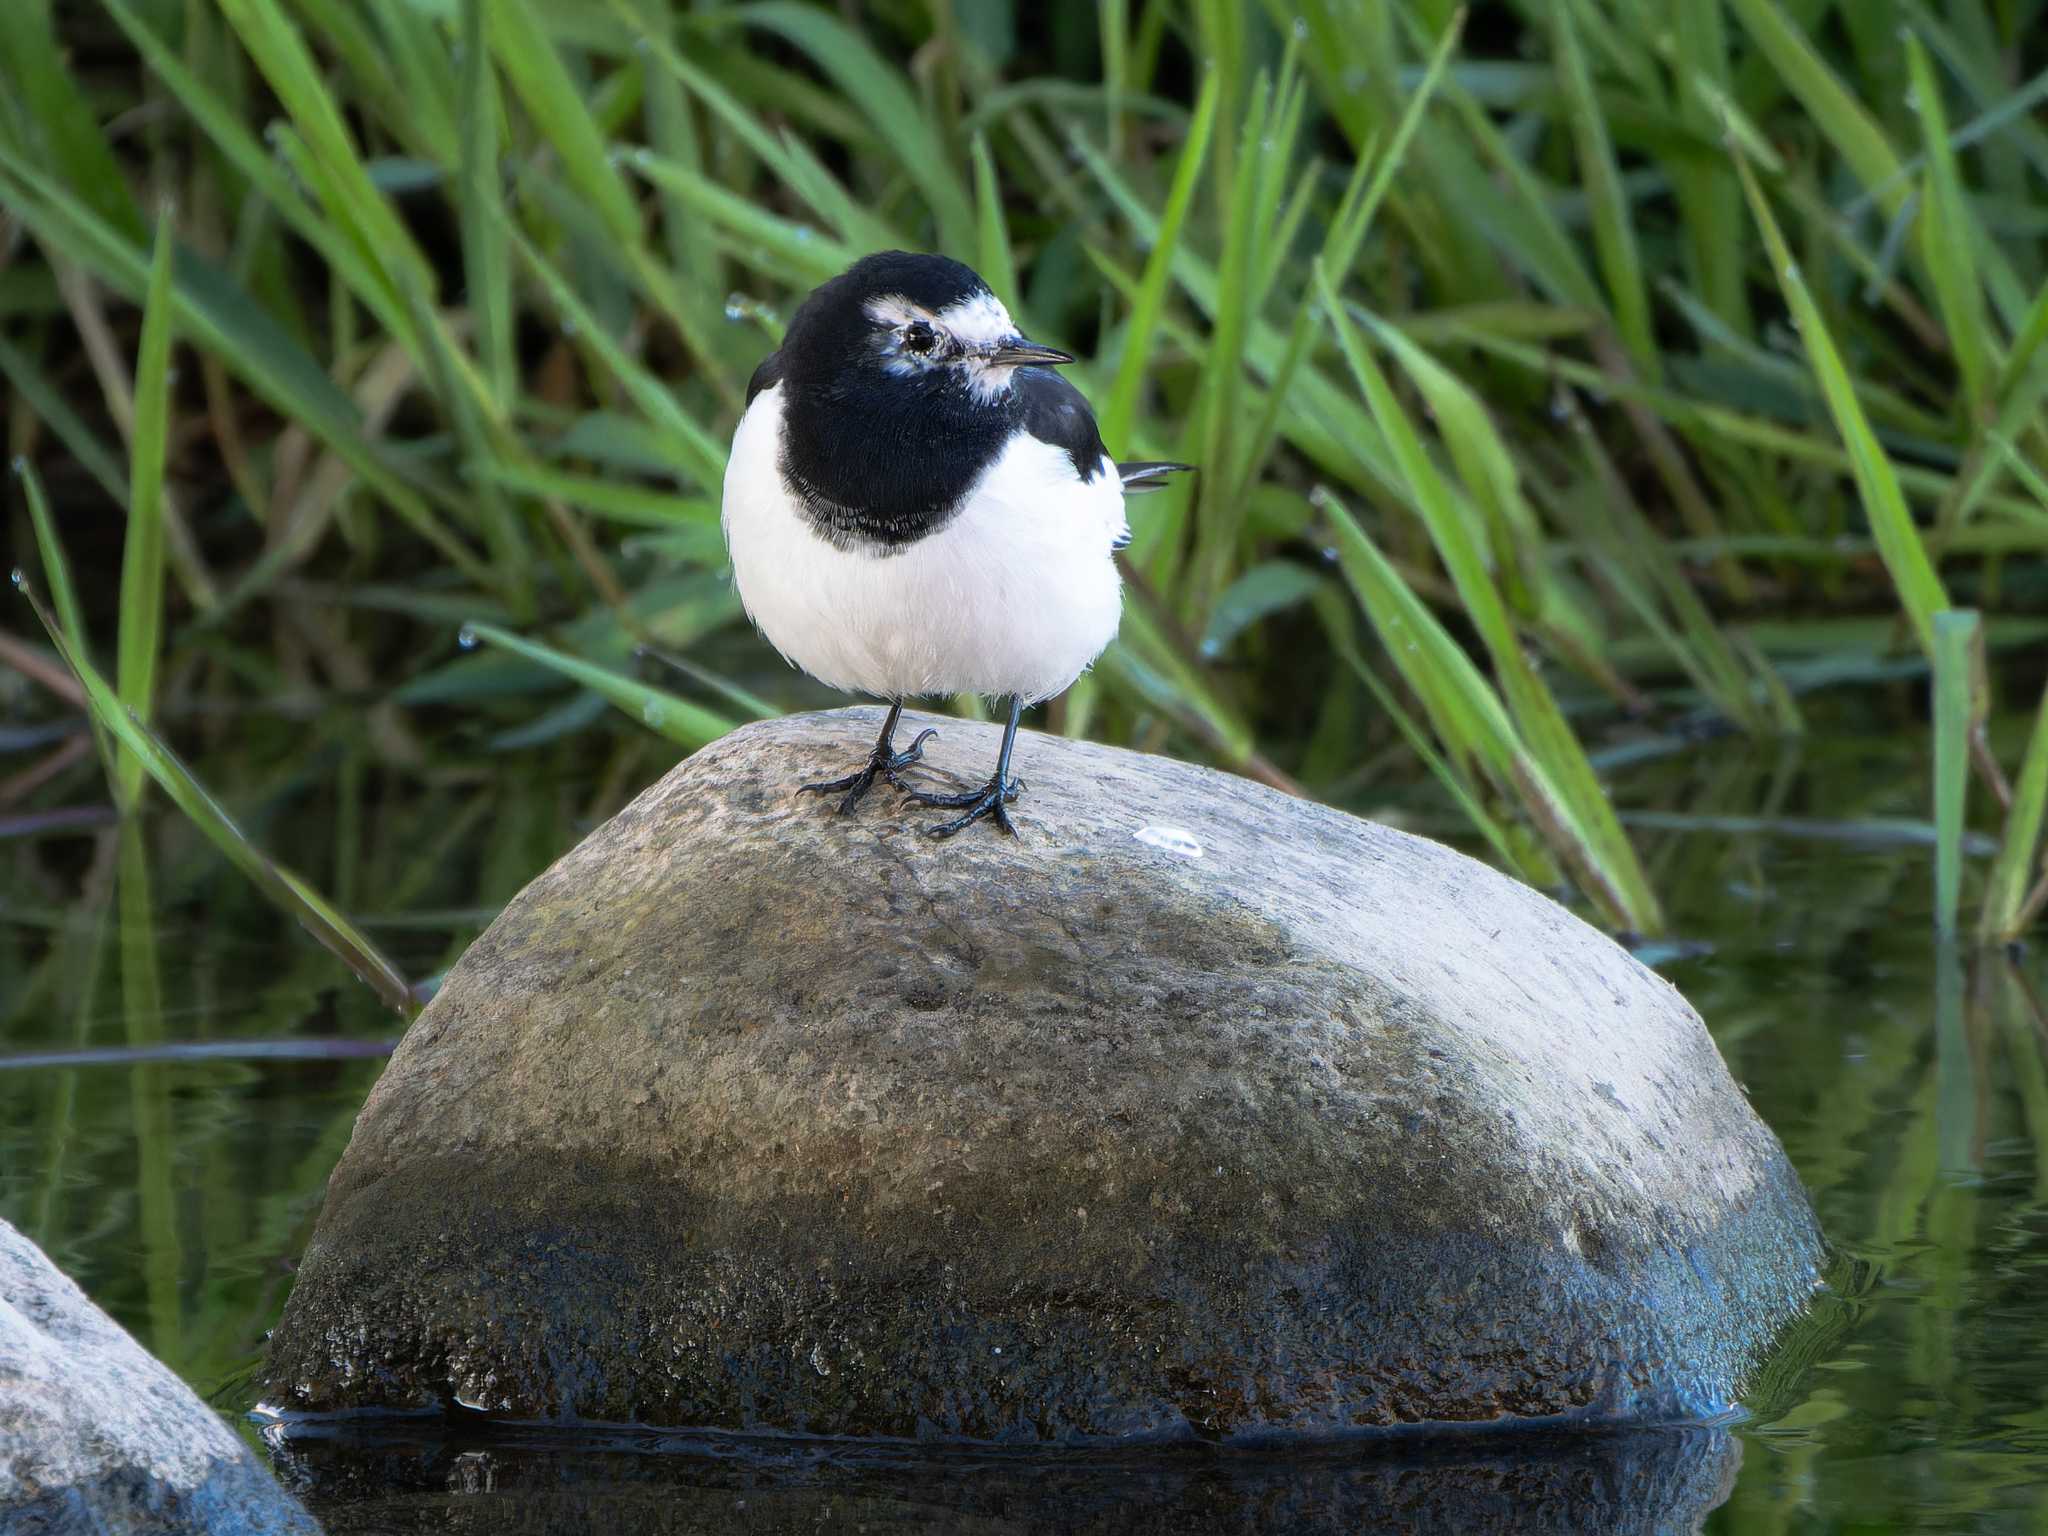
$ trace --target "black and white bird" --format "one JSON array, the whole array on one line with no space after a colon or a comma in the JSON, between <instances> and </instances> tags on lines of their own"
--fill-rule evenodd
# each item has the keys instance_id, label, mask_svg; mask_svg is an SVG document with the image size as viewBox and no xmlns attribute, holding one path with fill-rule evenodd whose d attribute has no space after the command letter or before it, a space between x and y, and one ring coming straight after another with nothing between
<instances>
[{"instance_id":1,"label":"black and white bird","mask_svg":"<svg viewBox=\"0 0 2048 1536\"><path fill-rule=\"evenodd\" d=\"M722 518L740 596L751 619L787 660L829 686L886 700L891 705L869 762L852 775L801 789L842 795L840 811L851 811L879 778L924 804L963 812L930 830L943 838L985 817L1014 834L1006 807L1022 789L1010 765L1021 709L1065 691L1114 638L1122 600L1114 553L1130 542L1123 497L1189 465L1115 462L1105 450L1086 398L1052 368L1074 358L1023 338L1000 300L968 266L941 256L890 251L869 256L815 290L793 316L782 345L754 374L725 475ZM961 692L1008 699L1008 720L994 774L985 787L961 794L934 793L905 783L901 772L920 759L929 729L899 752L892 739L906 698Z\"/></svg>"}]
</instances>

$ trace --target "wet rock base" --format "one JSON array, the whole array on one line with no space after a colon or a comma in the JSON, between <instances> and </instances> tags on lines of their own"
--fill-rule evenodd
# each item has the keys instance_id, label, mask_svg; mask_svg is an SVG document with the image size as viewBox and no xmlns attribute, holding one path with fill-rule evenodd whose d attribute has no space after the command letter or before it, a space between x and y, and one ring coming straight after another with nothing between
<instances>
[{"instance_id":1,"label":"wet rock base","mask_svg":"<svg viewBox=\"0 0 2048 1536\"><path fill-rule=\"evenodd\" d=\"M320 1517L329 1536L513 1536L596 1531L672 1536L859 1530L876 1536L943 1531L978 1536L1127 1536L1291 1532L1307 1536L1384 1530L1536 1536L1597 1531L1606 1536L1671 1536L1694 1531L1726 1499L1740 1464L1740 1445L1725 1430L1709 1428L1391 1436L1287 1455L1182 1451L1060 1457L1043 1451L1001 1453L629 1434L606 1437L436 1422L279 1435L273 1449L282 1476Z\"/></svg>"}]
</instances>

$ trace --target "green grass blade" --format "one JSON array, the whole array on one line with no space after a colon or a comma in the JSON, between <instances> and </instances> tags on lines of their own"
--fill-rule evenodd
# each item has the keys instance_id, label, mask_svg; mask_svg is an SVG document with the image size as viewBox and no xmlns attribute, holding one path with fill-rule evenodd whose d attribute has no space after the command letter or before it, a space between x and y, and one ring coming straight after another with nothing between
<instances>
[{"instance_id":1,"label":"green grass blade","mask_svg":"<svg viewBox=\"0 0 2048 1536\"><path fill-rule=\"evenodd\" d=\"M2037 865L2036 854L2041 847L2044 825L2048 825L2048 686L2044 688L2025 755L2015 781L2000 846L1987 882L1979 927L1979 941L1988 944L2010 942L2019 938Z\"/></svg>"},{"instance_id":2,"label":"green grass blade","mask_svg":"<svg viewBox=\"0 0 2048 1536\"><path fill-rule=\"evenodd\" d=\"M499 178L500 103L485 31L484 0L463 0L460 23L462 48L459 87L460 161L459 203L468 307L471 313L480 372L500 413L510 408L516 389L518 361L514 348L513 295L505 231L507 224Z\"/></svg>"},{"instance_id":3,"label":"green grass blade","mask_svg":"<svg viewBox=\"0 0 2048 1536\"><path fill-rule=\"evenodd\" d=\"M1578 152L1579 174L1591 205L1594 241L1619 336L1637 363L1654 378L1658 371L1658 351L1653 333L1648 294L1630 208L1604 114L1596 97L1573 17L1578 0L1556 0L1553 10L1560 80Z\"/></svg>"},{"instance_id":4,"label":"green grass blade","mask_svg":"<svg viewBox=\"0 0 2048 1536\"><path fill-rule=\"evenodd\" d=\"M66 64L55 27L51 0L13 0L5 25L0 25L0 82L11 82L10 97L18 104L28 132L43 162L90 203L97 215L132 239L142 239L147 229L130 194L128 179L101 129L92 106Z\"/></svg>"},{"instance_id":5,"label":"green grass blade","mask_svg":"<svg viewBox=\"0 0 2048 1536\"><path fill-rule=\"evenodd\" d=\"M72 456L92 477L113 502L122 502L127 494L125 467L116 453L105 444L70 403L40 366L6 339L0 337L0 374L17 390L34 416L50 429Z\"/></svg>"},{"instance_id":6,"label":"green grass blade","mask_svg":"<svg viewBox=\"0 0 2048 1536\"><path fill-rule=\"evenodd\" d=\"M506 489L538 498L552 498L626 526L655 529L700 528L717 535L719 528L719 505L707 499L685 497L604 477L550 469L528 463L497 458L475 465L474 474Z\"/></svg>"},{"instance_id":7,"label":"green grass blade","mask_svg":"<svg viewBox=\"0 0 2048 1536\"><path fill-rule=\"evenodd\" d=\"M1486 506L1496 524L1519 538L1533 538L1538 532L1537 522L1520 489L1520 476L1508 447L1501 439L1479 397L1445 367L1396 328L1372 317L1363 317L1374 337L1399 363L1426 400L1435 423L1465 488ZM1495 558L1506 563L1514 551L1495 547Z\"/></svg>"},{"instance_id":8,"label":"green grass blade","mask_svg":"<svg viewBox=\"0 0 2048 1536\"><path fill-rule=\"evenodd\" d=\"M594 209L613 238L630 247L641 243L642 225L637 208L609 158L604 136L571 76L527 0L489 0L486 19L491 49L531 118L557 152L565 178Z\"/></svg>"},{"instance_id":9,"label":"green grass blade","mask_svg":"<svg viewBox=\"0 0 2048 1536\"><path fill-rule=\"evenodd\" d=\"M1205 71L1186 138L1183 142L1156 231L1151 232L1149 250L1124 331L1116 373L1100 418L1104 440L1113 454L1128 454L1138 398L1151 363L1153 346L1172 273L1174 255L1205 165L1219 105L1220 79L1215 69Z\"/></svg>"},{"instance_id":10,"label":"green grass blade","mask_svg":"<svg viewBox=\"0 0 2048 1536\"><path fill-rule=\"evenodd\" d=\"M774 32L806 54L838 85L842 93L866 115L905 173L923 195L936 223L936 249L964 252L975 248L975 216L972 202L950 159L936 120L922 109L902 75L885 64L861 34L831 13L789 0L760 0L737 11L748 24Z\"/></svg>"},{"instance_id":11,"label":"green grass blade","mask_svg":"<svg viewBox=\"0 0 2048 1536\"><path fill-rule=\"evenodd\" d=\"M1963 859L1962 846L1970 765L1970 737L1972 729L1973 650L1980 640L1979 617L1975 611L1945 609L1934 615L1933 689L1934 817L1937 835L1935 917L1938 934L1945 940L1956 935L1960 908Z\"/></svg>"},{"instance_id":12,"label":"green grass blade","mask_svg":"<svg viewBox=\"0 0 2048 1536\"><path fill-rule=\"evenodd\" d=\"M45 578L62 630L73 646L82 653L89 653L83 616L70 568L41 484L32 464L22 456L14 461L14 471L22 486L30 514Z\"/></svg>"},{"instance_id":13,"label":"green grass blade","mask_svg":"<svg viewBox=\"0 0 2048 1536\"><path fill-rule=\"evenodd\" d=\"M1671 166L1685 235L1703 300L1726 326L1745 338L1752 332L1743 237L1741 191L1723 156ZM1719 138L1717 102L1725 102L1730 77L1723 0L1677 0L1673 17L1674 33L1684 67L1678 71L1682 113L1686 124L1708 141Z\"/></svg>"},{"instance_id":14,"label":"green grass blade","mask_svg":"<svg viewBox=\"0 0 2048 1536\"><path fill-rule=\"evenodd\" d=\"M433 270L383 193L376 188L346 124L344 113L325 83L299 29L273 0L219 0L220 8L298 130L334 193L328 212L372 270L383 275L394 298L402 298L405 277L422 293L436 293Z\"/></svg>"},{"instance_id":15,"label":"green grass blade","mask_svg":"<svg viewBox=\"0 0 2048 1536\"><path fill-rule=\"evenodd\" d=\"M1495 124L1485 107L1459 85L1455 71L1444 78L1442 93L1472 147L1447 134L1441 141L1422 139L1416 150L1418 168L1438 190L1437 198L1458 231L1471 237L1459 244L1492 250L1560 303L1590 311L1605 311L1606 299L1556 212L1554 191Z\"/></svg>"},{"instance_id":16,"label":"green grass blade","mask_svg":"<svg viewBox=\"0 0 2048 1536\"><path fill-rule=\"evenodd\" d=\"M1003 301L1014 306L1021 302L1015 262L1003 206L999 174L985 134L975 134L972 144L977 222L978 271Z\"/></svg>"},{"instance_id":17,"label":"green grass blade","mask_svg":"<svg viewBox=\"0 0 2048 1536\"><path fill-rule=\"evenodd\" d=\"M1213 677L1176 644L1164 619L1140 590L1133 590L1124 610L1119 639L1103 659L1106 670L1130 680L1142 669L1147 693L1214 746L1233 767L1243 768L1257 751L1257 736L1243 717L1218 691Z\"/></svg>"},{"instance_id":18,"label":"green grass blade","mask_svg":"<svg viewBox=\"0 0 2048 1536\"><path fill-rule=\"evenodd\" d=\"M402 974L359 929L293 872L273 861L252 843L179 758L120 699L82 653L73 650L61 626L32 591L23 587L52 642L85 690L91 714L149 774L179 808L272 902L295 917L314 937L333 952L387 1004L406 1017L414 1011L413 992Z\"/></svg>"},{"instance_id":19,"label":"green grass blade","mask_svg":"<svg viewBox=\"0 0 2048 1536\"><path fill-rule=\"evenodd\" d=\"M642 149L630 154L630 164L652 185L673 197L713 229L729 237L752 264L763 265L763 254L775 257L779 266L799 285L812 286L834 276L864 253L851 245L829 238L812 228L760 208L756 200L731 190L716 178Z\"/></svg>"},{"instance_id":20,"label":"green grass blade","mask_svg":"<svg viewBox=\"0 0 2048 1536\"><path fill-rule=\"evenodd\" d=\"M1910 191L1898 158L1877 122L1814 47L1811 40L1777 0L1727 0L1732 9L1789 90L1846 161L1858 180L1888 216L1898 214Z\"/></svg>"},{"instance_id":21,"label":"green grass blade","mask_svg":"<svg viewBox=\"0 0 2048 1536\"><path fill-rule=\"evenodd\" d=\"M1405 106L1383 153L1373 165L1372 176L1354 202L1341 203L1322 257L1326 267L1339 287L1350 273L1372 224L1402 169L1408 168L1411 147L1446 75L1460 41L1467 12L1461 7L1446 27ZM1369 142L1358 155L1361 166L1372 158Z\"/></svg>"},{"instance_id":22,"label":"green grass blade","mask_svg":"<svg viewBox=\"0 0 2048 1536\"><path fill-rule=\"evenodd\" d=\"M1914 523L1895 471L1873 431L1842 357L1758 183L1746 162L1737 162L1756 222L1763 234L1770 261L1835 424L1847 448L1860 499L1885 564L1926 655L1932 658L1934 646L1933 614L1950 606L1944 587Z\"/></svg>"},{"instance_id":23,"label":"green grass blade","mask_svg":"<svg viewBox=\"0 0 2048 1536\"><path fill-rule=\"evenodd\" d=\"M831 174L801 138L771 128L712 72L682 56L666 38L649 34L637 43L670 78L681 84L736 141L760 160L774 178L796 194L844 243L863 252L902 246L906 241L873 211L861 205ZM656 139L665 159L703 177L707 173L704 165L670 153ZM626 0L613 0L614 11L627 16Z\"/></svg>"},{"instance_id":24,"label":"green grass blade","mask_svg":"<svg viewBox=\"0 0 2048 1536\"><path fill-rule=\"evenodd\" d=\"M401 302L380 268L350 238L344 227L314 207L283 163L285 157L267 146L242 123L239 109L181 61L168 45L138 18L127 0L103 0L104 6L159 79L202 132L207 142L329 265L394 334L404 336L407 322Z\"/></svg>"},{"instance_id":25,"label":"green grass blade","mask_svg":"<svg viewBox=\"0 0 2048 1536\"><path fill-rule=\"evenodd\" d=\"M233 281L186 249L176 251L174 294L179 327L188 340L217 355L273 408L314 434L376 490L380 497L454 566L482 585L491 585L490 573L436 517L423 495L390 464L365 434L357 407L289 333ZM12 179L17 190L11 209L48 246L60 250L114 288L140 302L147 292L149 263L139 252L35 167L0 148L0 187Z\"/></svg>"},{"instance_id":26,"label":"green grass blade","mask_svg":"<svg viewBox=\"0 0 2048 1536\"><path fill-rule=\"evenodd\" d=\"M1969 421L1981 421L1991 394L1996 345L1992 338L1985 293L1973 253L1981 241L1965 195L1951 142L1941 93L1925 52L1910 32L1904 37L1915 104L1925 143L1927 174L1918 216L1921 258L1932 278L1947 339L1963 383L1963 397Z\"/></svg>"},{"instance_id":27,"label":"green grass blade","mask_svg":"<svg viewBox=\"0 0 2048 1536\"><path fill-rule=\"evenodd\" d=\"M1239 401L1243 388L1245 339L1258 317L1252 285L1256 243L1272 178L1270 158L1261 150L1280 136L1274 120L1282 113L1266 74L1257 75L1234 156L1217 158L1217 200L1226 211L1223 222L1226 235L1218 276L1219 303L1205 353L1195 411L1198 450L1192 457L1211 471L1195 484L1195 546L1187 580L1183 583L1184 605L1195 615L1205 615L1225 585L1238 540L1243 508L1234 473L1235 443L1241 427Z\"/></svg>"},{"instance_id":28,"label":"green grass blade","mask_svg":"<svg viewBox=\"0 0 2048 1536\"><path fill-rule=\"evenodd\" d=\"M149 1348L175 1358L183 1327L180 1278L183 1266L172 1165L171 1099L167 1075L161 1063L136 1069L130 1076L129 1129L135 1147L139 1268L150 1320ZM123 1024L129 1046L146 1048L162 1042L165 1022L160 947L148 852L140 822L129 820L118 829L118 930Z\"/></svg>"},{"instance_id":29,"label":"green grass blade","mask_svg":"<svg viewBox=\"0 0 2048 1536\"><path fill-rule=\"evenodd\" d=\"M393 106L385 121L428 159L441 164L458 162L462 153L459 113L463 95L458 72L469 63L466 52L452 57L438 17L408 0L366 0L385 41L384 51L392 63L390 97Z\"/></svg>"},{"instance_id":30,"label":"green grass blade","mask_svg":"<svg viewBox=\"0 0 2048 1536\"><path fill-rule=\"evenodd\" d=\"M625 351L584 303L574 287L532 245L515 233L512 238L515 248L543 284L578 343L593 353L628 393L662 437L670 464L709 493L721 489L726 449L685 410L668 387Z\"/></svg>"},{"instance_id":31,"label":"green grass blade","mask_svg":"<svg viewBox=\"0 0 2048 1536\"><path fill-rule=\"evenodd\" d=\"M454 92L442 90L430 101L408 102L400 67L369 15L388 0L289 0L293 15L309 36L310 50L323 61L333 60L327 72L338 98L352 102L358 118L375 122L407 149L436 164L448 164L455 154L448 108Z\"/></svg>"},{"instance_id":32,"label":"green grass blade","mask_svg":"<svg viewBox=\"0 0 2048 1536\"><path fill-rule=\"evenodd\" d=\"M160 217L146 298L139 354L135 372L135 410L125 542L121 576L117 674L119 699L147 727L154 713L156 675L162 644L165 566L163 488L169 405L169 356L172 333L171 271L174 239L168 214ZM129 810L138 802L144 780L144 763L135 756L122 757L115 784L117 803Z\"/></svg>"},{"instance_id":33,"label":"green grass blade","mask_svg":"<svg viewBox=\"0 0 2048 1536\"><path fill-rule=\"evenodd\" d=\"M2043 281L2034 298L2023 321L2016 334L2013 348L2006 360L1997 388L2000 401L2008 404L2025 389L2031 376L2037 387L2048 381L2048 366L2036 371L2035 366L2048 342L2048 281Z\"/></svg>"},{"instance_id":34,"label":"green grass blade","mask_svg":"<svg viewBox=\"0 0 2048 1536\"><path fill-rule=\"evenodd\" d=\"M694 751L736 728L734 721L715 712L597 664L480 622L464 626L464 635L499 647L569 678L596 693L650 729Z\"/></svg>"},{"instance_id":35,"label":"green grass blade","mask_svg":"<svg viewBox=\"0 0 2048 1536\"><path fill-rule=\"evenodd\" d=\"M1478 668L1416 595L1348 510L1326 492L1317 497L1317 505L1329 516L1335 533L1339 567L1381 639L1382 645L1424 708L1440 741L1460 768L1486 767L1499 783L1511 778L1510 764L1519 746L1511 721Z\"/></svg>"},{"instance_id":36,"label":"green grass blade","mask_svg":"<svg viewBox=\"0 0 2048 1536\"><path fill-rule=\"evenodd\" d=\"M1600 887L1617 899L1614 917L1637 932L1656 932L1662 921L1655 896L1629 842L1576 737L1524 651L1474 532L1474 519L1437 470L1382 371L1366 349L1321 268L1317 268L1317 290L1345 356L1400 469L1414 504L1489 654L1516 723L1533 759L1556 786L1566 810L1567 853L1578 865L1599 871Z\"/></svg>"},{"instance_id":37,"label":"green grass blade","mask_svg":"<svg viewBox=\"0 0 2048 1536\"><path fill-rule=\"evenodd\" d=\"M643 646L640 653L690 678L699 684L718 693L744 712L751 719L768 719L783 715L784 711L751 690L702 666L685 655L659 646Z\"/></svg>"},{"instance_id":38,"label":"green grass blade","mask_svg":"<svg viewBox=\"0 0 2048 1536\"><path fill-rule=\"evenodd\" d=\"M15 459L14 470L21 484L29 510L46 583L57 614L58 624L72 647L79 655L90 655L90 645L69 562L45 496L41 481L32 464L24 457ZM92 725L96 746L110 786L118 783L122 760L96 718Z\"/></svg>"},{"instance_id":39,"label":"green grass blade","mask_svg":"<svg viewBox=\"0 0 2048 1536\"><path fill-rule=\"evenodd\" d=\"M680 78L652 57L642 64L646 134L649 146L670 159L701 172L704 166L704 142ZM719 255L684 209L668 197L661 198L662 238L671 269L716 293L725 291ZM655 45L664 41L674 20L668 0L639 0L637 25L649 40L646 52L652 55Z\"/></svg>"},{"instance_id":40,"label":"green grass blade","mask_svg":"<svg viewBox=\"0 0 2048 1536\"><path fill-rule=\"evenodd\" d=\"M1558 856L1609 919L1627 926L1626 897L1608 881L1584 840L1572 831L1570 812L1553 784L1519 739L1504 706L1477 667L1340 502L1321 491L1315 501L1331 520L1342 574L1373 625L1388 656L1421 703L1456 772L1486 776L1503 795L1518 798L1538 835ZM1526 867L1526 859L1516 857L1513 867Z\"/></svg>"},{"instance_id":41,"label":"green grass blade","mask_svg":"<svg viewBox=\"0 0 2048 1536\"><path fill-rule=\"evenodd\" d=\"M1506 829L1487 809L1467 774L1455 763L1436 751L1421 725L1416 722L1387 685L1373 671L1359 651L1350 632L1349 611L1337 610L1326 600L1335 593L1319 594L1316 606L1334 648L1432 776L1436 778L1504 865L1529 880L1535 872L1525 868Z\"/></svg>"}]
</instances>

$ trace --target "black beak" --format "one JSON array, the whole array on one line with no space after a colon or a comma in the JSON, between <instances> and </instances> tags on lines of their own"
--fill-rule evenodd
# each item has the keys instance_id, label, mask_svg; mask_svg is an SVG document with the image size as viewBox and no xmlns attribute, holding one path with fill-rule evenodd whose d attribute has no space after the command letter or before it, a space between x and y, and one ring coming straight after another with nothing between
<instances>
[{"instance_id":1,"label":"black beak","mask_svg":"<svg viewBox=\"0 0 2048 1536\"><path fill-rule=\"evenodd\" d=\"M1009 338L995 345L988 354L989 361L999 365L1022 365L1055 366L1075 363L1077 359L1068 353L1024 339L1020 336Z\"/></svg>"}]
</instances>

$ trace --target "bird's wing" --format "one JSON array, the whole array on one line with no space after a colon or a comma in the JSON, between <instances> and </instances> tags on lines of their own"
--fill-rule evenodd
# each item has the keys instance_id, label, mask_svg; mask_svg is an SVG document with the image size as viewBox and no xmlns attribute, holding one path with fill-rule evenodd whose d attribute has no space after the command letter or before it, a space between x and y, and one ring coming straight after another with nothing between
<instances>
[{"instance_id":1,"label":"bird's wing","mask_svg":"<svg viewBox=\"0 0 2048 1536\"><path fill-rule=\"evenodd\" d=\"M1021 425L1032 437L1065 451L1081 484L1092 485L1115 473L1115 465L1104 449L1093 413L1084 395L1065 378L1047 368L1022 367L1015 371L1013 387L1021 412ZM1120 496L1103 499L1105 526L1112 550L1121 550L1131 542L1131 532L1122 514Z\"/></svg>"},{"instance_id":2,"label":"bird's wing","mask_svg":"<svg viewBox=\"0 0 2048 1536\"><path fill-rule=\"evenodd\" d=\"M763 360L751 377L745 396L745 404L751 405L758 394L782 381L784 370L784 360L782 352L778 350Z\"/></svg>"},{"instance_id":3,"label":"bird's wing","mask_svg":"<svg viewBox=\"0 0 2048 1536\"><path fill-rule=\"evenodd\" d=\"M1021 425L1031 435L1066 452L1082 482L1091 482L1104 471L1106 456L1092 412L1085 397L1067 379L1043 367L1019 367L1013 374L1013 394L1021 409Z\"/></svg>"},{"instance_id":4,"label":"bird's wing","mask_svg":"<svg viewBox=\"0 0 2048 1536\"><path fill-rule=\"evenodd\" d=\"M1163 488L1168 474L1191 470L1193 466L1170 461L1140 461L1117 465L1106 453L1088 400L1065 378L1045 368L1019 368L1014 381L1025 429L1037 438L1065 450L1084 484L1104 473L1116 474L1125 495ZM1113 550L1128 547L1133 534L1120 515L1110 535Z\"/></svg>"}]
</instances>

